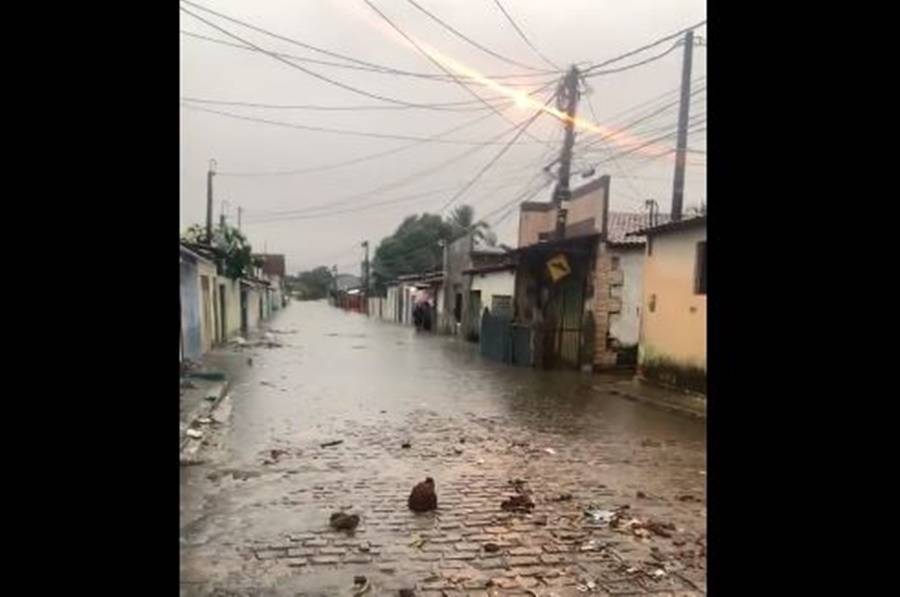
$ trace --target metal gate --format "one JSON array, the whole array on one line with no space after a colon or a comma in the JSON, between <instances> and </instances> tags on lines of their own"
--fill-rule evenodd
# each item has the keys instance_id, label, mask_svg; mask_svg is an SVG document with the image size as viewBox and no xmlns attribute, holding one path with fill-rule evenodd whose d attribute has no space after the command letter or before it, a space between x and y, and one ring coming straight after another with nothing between
<instances>
[{"instance_id":1,"label":"metal gate","mask_svg":"<svg viewBox=\"0 0 900 597\"><path fill-rule=\"evenodd\" d=\"M580 364L580 350L583 308L583 276L579 273L574 272L556 284L552 307L557 327L553 340L554 351L559 360L567 366L576 367Z\"/></svg>"},{"instance_id":2,"label":"metal gate","mask_svg":"<svg viewBox=\"0 0 900 597\"><path fill-rule=\"evenodd\" d=\"M531 339L531 330L529 326L513 323L508 316L498 316L491 314L489 310L485 310L481 320L479 343L480 352L484 357L500 362L522 366L531 366L532 362Z\"/></svg>"}]
</instances>

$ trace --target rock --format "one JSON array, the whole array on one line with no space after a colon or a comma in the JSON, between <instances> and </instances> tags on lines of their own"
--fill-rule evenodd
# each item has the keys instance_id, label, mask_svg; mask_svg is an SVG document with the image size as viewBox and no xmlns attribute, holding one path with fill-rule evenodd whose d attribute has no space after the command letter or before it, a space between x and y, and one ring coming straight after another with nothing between
<instances>
[{"instance_id":1,"label":"rock","mask_svg":"<svg viewBox=\"0 0 900 597\"><path fill-rule=\"evenodd\" d=\"M463 450L462 449L458 447L454 447L453 452L454 450L454 454L459 455L463 454Z\"/></svg>"},{"instance_id":2,"label":"rock","mask_svg":"<svg viewBox=\"0 0 900 597\"><path fill-rule=\"evenodd\" d=\"M398 593L399 597L415 597L415 591L412 589L403 588L405 589L400 589Z\"/></svg>"},{"instance_id":3,"label":"rock","mask_svg":"<svg viewBox=\"0 0 900 597\"><path fill-rule=\"evenodd\" d=\"M490 553L498 552L500 549L499 545L495 543L486 543L483 547L485 552Z\"/></svg>"},{"instance_id":4,"label":"rock","mask_svg":"<svg viewBox=\"0 0 900 597\"><path fill-rule=\"evenodd\" d=\"M572 500L573 497L571 493L563 493L554 498L553 501L559 502Z\"/></svg>"},{"instance_id":5,"label":"rock","mask_svg":"<svg viewBox=\"0 0 900 597\"><path fill-rule=\"evenodd\" d=\"M365 553L369 552L371 549L371 545L367 542L363 541L359 546L359 551Z\"/></svg>"},{"instance_id":6,"label":"rock","mask_svg":"<svg viewBox=\"0 0 900 597\"><path fill-rule=\"evenodd\" d=\"M437 499L435 491L435 484L433 478L429 477L426 480L416 485L413 489L408 500L408 508L416 512L424 512L437 509Z\"/></svg>"},{"instance_id":7,"label":"rock","mask_svg":"<svg viewBox=\"0 0 900 597\"><path fill-rule=\"evenodd\" d=\"M185 432L187 436L193 439L199 439L203 437L203 433L201 431L194 429L189 429Z\"/></svg>"},{"instance_id":8,"label":"rock","mask_svg":"<svg viewBox=\"0 0 900 597\"><path fill-rule=\"evenodd\" d=\"M636 493L636 497L639 499L643 499L647 498L647 495L642 491L637 491Z\"/></svg>"},{"instance_id":9,"label":"rock","mask_svg":"<svg viewBox=\"0 0 900 597\"><path fill-rule=\"evenodd\" d=\"M358 585L362 585L366 583L367 581L367 577L363 575L356 575L358 576L354 576L354 584Z\"/></svg>"},{"instance_id":10,"label":"rock","mask_svg":"<svg viewBox=\"0 0 900 597\"><path fill-rule=\"evenodd\" d=\"M336 512L331 515L330 520L330 526L337 530L343 530L352 531L357 527L360 521L359 515L355 514L351 514L349 515L343 512Z\"/></svg>"},{"instance_id":11,"label":"rock","mask_svg":"<svg viewBox=\"0 0 900 597\"><path fill-rule=\"evenodd\" d=\"M409 441L405 441L401 444L401 448L406 449L411 448L411 442Z\"/></svg>"}]
</instances>

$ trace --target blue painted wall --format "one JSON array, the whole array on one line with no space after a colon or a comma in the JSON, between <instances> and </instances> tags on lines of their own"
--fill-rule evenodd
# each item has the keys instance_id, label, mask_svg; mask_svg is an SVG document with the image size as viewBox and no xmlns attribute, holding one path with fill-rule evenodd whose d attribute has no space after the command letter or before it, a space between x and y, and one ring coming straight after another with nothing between
<instances>
[{"instance_id":1,"label":"blue painted wall","mask_svg":"<svg viewBox=\"0 0 900 597\"><path fill-rule=\"evenodd\" d=\"M182 328L184 336L184 357L193 360L199 359L202 354L201 341L201 317L198 274L196 264L182 262L180 272L180 289Z\"/></svg>"}]
</instances>

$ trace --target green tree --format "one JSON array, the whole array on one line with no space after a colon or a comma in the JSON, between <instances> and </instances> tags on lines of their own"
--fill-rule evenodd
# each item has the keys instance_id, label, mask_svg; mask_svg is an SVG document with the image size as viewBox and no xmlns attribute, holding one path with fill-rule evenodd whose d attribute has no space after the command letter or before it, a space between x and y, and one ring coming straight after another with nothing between
<instances>
[{"instance_id":1,"label":"green tree","mask_svg":"<svg viewBox=\"0 0 900 597\"><path fill-rule=\"evenodd\" d=\"M296 283L292 289L296 289L303 293L304 298L315 300L325 298L332 287L334 278L329 268L324 266L320 266L313 269L299 273L296 279Z\"/></svg>"},{"instance_id":2,"label":"green tree","mask_svg":"<svg viewBox=\"0 0 900 597\"><path fill-rule=\"evenodd\" d=\"M485 222L480 220L476 222L474 208L466 204L456 206L447 219L447 223L450 225L454 239L461 237L470 231L472 231L476 239L491 245L496 244L496 236L490 229L489 225Z\"/></svg>"},{"instance_id":3,"label":"green tree","mask_svg":"<svg viewBox=\"0 0 900 597\"><path fill-rule=\"evenodd\" d=\"M438 215L427 214L413 215L406 217L395 232L381 241L375 251L373 261L374 277L380 286L384 281L401 275L425 272L441 268L443 264L443 253L441 242L449 242L453 237L452 226Z\"/></svg>"},{"instance_id":4,"label":"green tree","mask_svg":"<svg viewBox=\"0 0 900 597\"><path fill-rule=\"evenodd\" d=\"M254 263L252 257L252 248L244 235L237 228L227 225L223 228L219 227L213 230L212 246L224 253L224 274L233 279L252 274L252 270ZM206 244L206 232L205 227L196 224L189 227L181 236L184 241L197 244Z\"/></svg>"}]
</instances>

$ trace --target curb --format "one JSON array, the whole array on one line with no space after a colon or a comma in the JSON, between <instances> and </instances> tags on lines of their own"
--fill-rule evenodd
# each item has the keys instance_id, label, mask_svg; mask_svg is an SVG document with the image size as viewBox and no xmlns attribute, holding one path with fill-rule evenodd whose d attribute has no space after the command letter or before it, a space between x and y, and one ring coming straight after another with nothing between
<instances>
[{"instance_id":1,"label":"curb","mask_svg":"<svg viewBox=\"0 0 900 597\"><path fill-rule=\"evenodd\" d=\"M207 401L204 397L204 407L198 408L189 421L184 431L180 433L180 451L183 451L188 444L190 439L186 434L187 429L192 428L196 420L202 417L208 417L213 413L224 398L228 395L228 391L231 386L230 381L226 379L221 385L218 395L214 401Z\"/></svg>"},{"instance_id":2,"label":"curb","mask_svg":"<svg viewBox=\"0 0 900 597\"><path fill-rule=\"evenodd\" d=\"M604 391L617 396L633 401L649 405L681 415L700 420L705 421L707 417L705 410L701 411L687 406L683 406L676 403L649 397L615 388L606 389L598 386L594 386L595 390Z\"/></svg>"}]
</instances>

